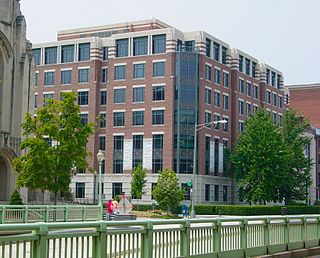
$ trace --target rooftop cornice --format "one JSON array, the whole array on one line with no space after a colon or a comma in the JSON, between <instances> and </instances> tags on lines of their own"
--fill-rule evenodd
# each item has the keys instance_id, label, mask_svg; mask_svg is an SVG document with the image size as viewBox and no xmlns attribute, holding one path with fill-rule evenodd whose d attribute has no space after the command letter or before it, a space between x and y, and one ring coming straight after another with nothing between
<instances>
[{"instance_id":1,"label":"rooftop cornice","mask_svg":"<svg viewBox=\"0 0 320 258\"><path fill-rule=\"evenodd\" d=\"M283 87L290 89L288 90L301 89L307 89L320 88L320 83L313 83L309 84L300 84L286 85Z\"/></svg>"}]
</instances>

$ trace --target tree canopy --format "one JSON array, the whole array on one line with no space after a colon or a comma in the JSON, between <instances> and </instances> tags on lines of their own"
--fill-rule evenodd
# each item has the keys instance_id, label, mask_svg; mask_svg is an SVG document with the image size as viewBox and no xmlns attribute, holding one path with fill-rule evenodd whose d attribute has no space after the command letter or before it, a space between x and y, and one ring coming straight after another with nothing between
<instances>
[{"instance_id":1,"label":"tree canopy","mask_svg":"<svg viewBox=\"0 0 320 258\"><path fill-rule=\"evenodd\" d=\"M133 198L140 199L142 198L142 196L145 192L144 188L146 185L147 180L146 179L146 175L147 171L140 166L136 166L133 170L132 174L131 189L131 193L133 197Z\"/></svg>"}]
</instances>

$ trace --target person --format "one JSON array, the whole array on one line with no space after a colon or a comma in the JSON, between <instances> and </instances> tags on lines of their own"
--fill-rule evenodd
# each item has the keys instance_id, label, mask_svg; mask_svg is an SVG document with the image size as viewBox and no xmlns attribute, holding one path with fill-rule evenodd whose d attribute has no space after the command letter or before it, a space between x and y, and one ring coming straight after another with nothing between
<instances>
[{"instance_id":1,"label":"person","mask_svg":"<svg viewBox=\"0 0 320 258\"><path fill-rule=\"evenodd\" d=\"M111 218L111 216L113 211L113 207L112 200L110 199L107 204L107 220L110 220Z\"/></svg>"},{"instance_id":2,"label":"person","mask_svg":"<svg viewBox=\"0 0 320 258\"><path fill-rule=\"evenodd\" d=\"M113 214L119 214L118 207L118 202L115 198L112 202L113 206Z\"/></svg>"}]
</instances>

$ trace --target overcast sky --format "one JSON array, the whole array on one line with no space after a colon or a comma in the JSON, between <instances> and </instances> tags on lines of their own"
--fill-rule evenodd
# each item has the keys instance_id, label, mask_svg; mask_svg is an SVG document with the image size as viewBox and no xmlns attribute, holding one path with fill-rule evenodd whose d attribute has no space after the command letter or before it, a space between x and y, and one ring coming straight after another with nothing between
<instances>
[{"instance_id":1,"label":"overcast sky","mask_svg":"<svg viewBox=\"0 0 320 258\"><path fill-rule=\"evenodd\" d=\"M238 48L255 57L261 62L267 63L283 72L286 84L307 83L320 82L320 0L202 0L198 1L182 0L121 0L115 1L103 0L21 0L21 9L26 18L28 27L27 38L35 43L55 41L58 30L70 29L123 22L148 19L154 17L183 31L203 30L224 41L234 48Z\"/></svg>"}]
</instances>

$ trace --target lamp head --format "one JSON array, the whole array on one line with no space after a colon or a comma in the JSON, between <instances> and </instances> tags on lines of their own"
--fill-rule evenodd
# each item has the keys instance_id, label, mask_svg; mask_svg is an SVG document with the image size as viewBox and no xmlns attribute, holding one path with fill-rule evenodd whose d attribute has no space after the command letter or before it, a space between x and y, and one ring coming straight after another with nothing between
<instances>
[{"instance_id":1,"label":"lamp head","mask_svg":"<svg viewBox=\"0 0 320 258\"><path fill-rule=\"evenodd\" d=\"M99 162L102 162L104 159L104 154L100 149L99 152L97 154L97 158Z\"/></svg>"}]
</instances>

